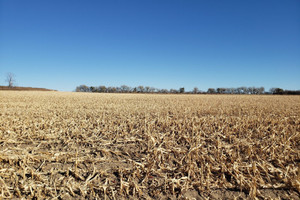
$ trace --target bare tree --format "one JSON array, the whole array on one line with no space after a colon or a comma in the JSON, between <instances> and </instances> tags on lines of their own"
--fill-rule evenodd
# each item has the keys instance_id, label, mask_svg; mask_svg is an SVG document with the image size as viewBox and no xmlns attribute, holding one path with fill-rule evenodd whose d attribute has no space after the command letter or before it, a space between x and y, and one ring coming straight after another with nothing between
<instances>
[{"instance_id":1,"label":"bare tree","mask_svg":"<svg viewBox=\"0 0 300 200\"><path fill-rule=\"evenodd\" d=\"M145 88L145 92L148 93L150 92L150 86L146 86Z\"/></svg>"},{"instance_id":2,"label":"bare tree","mask_svg":"<svg viewBox=\"0 0 300 200\"><path fill-rule=\"evenodd\" d=\"M181 88L179 88L179 93L185 93L185 88L183 87Z\"/></svg>"},{"instance_id":3,"label":"bare tree","mask_svg":"<svg viewBox=\"0 0 300 200\"><path fill-rule=\"evenodd\" d=\"M161 93L169 93L169 90L167 89L158 89L158 91L156 92Z\"/></svg>"},{"instance_id":4,"label":"bare tree","mask_svg":"<svg viewBox=\"0 0 300 200\"><path fill-rule=\"evenodd\" d=\"M137 87L138 91L138 92L143 93L145 91L144 86L139 86Z\"/></svg>"},{"instance_id":5,"label":"bare tree","mask_svg":"<svg viewBox=\"0 0 300 200\"><path fill-rule=\"evenodd\" d=\"M90 90L91 89L87 86L85 85L81 85L75 88L77 89L74 91L79 92L89 92Z\"/></svg>"},{"instance_id":6,"label":"bare tree","mask_svg":"<svg viewBox=\"0 0 300 200\"><path fill-rule=\"evenodd\" d=\"M265 88L264 87L260 87L259 90L259 94L264 94L265 92Z\"/></svg>"},{"instance_id":7,"label":"bare tree","mask_svg":"<svg viewBox=\"0 0 300 200\"><path fill-rule=\"evenodd\" d=\"M193 92L195 94L197 94L199 91L200 90L196 87L194 87Z\"/></svg>"},{"instance_id":8,"label":"bare tree","mask_svg":"<svg viewBox=\"0 0 300 200\"><path fill-rule=\"evenodd\" d=\"M121 85L120 90L121 88L121 92L126 93L130 92L131 88L129 86L125 85Z\"/></svg>"},{"instance_id":9,"label":"bare tree","mask_svg":"<svg viewBox=\"0 0 300 200\"><path fill-rule=\"evenodd\" d=\"M241 87L242 94L248 94L248 88L244 86Z\"/></svg>"},{"instance_id":10,"label":"bare tree","mask_svg":"<svg viewBox=\"0 0 300 200\"><path fill-rule=\"evenodd\" d=\"M224 94L226 90L226 88L217 88L217 93L222 94Z\"/></svg>"},{"instance_id":11,"label":"bare tree","mask_svg":"<svg viewBox=\"0 0 300 200\"><path fill-rule=\"evenodd\" d=\"M215 94L216 92L217 91L213 88L209 88L207 91L207 93L211 94Z\"/></svg>"},{"instance_id":12,"label":"bare tree","mask_svg":"<svg viewBox=\"0 0 300 200\"><path fill-rule=\"evenodd\" d=\"M153 87L150 87L149 91L150 93L154 93L157 89Z\"/></svg>"},{"instance_id":13,"label":"bare tree","mask_svg":"<svg viewBox=\"0 0 300 200\"><path fill-rule=\"evenodd\" d=\"M15 84L15 75L14 74L9 72L6 77L6 82L8 83L8 87L13 87Z\"/></svg>"},{"instance_id":14,"label":"bare tree","mask_svg":"<svg viewBox=\"0 0 300 200\"><path fill-rule=\"evenodd\" d=\"M178 93L178 90L174 89L170 89L170 91L169 92L174 94Z\"/></svg>"},{"instance_id":15,"label":"bare tree","mask_svg":"<svg viewBox=\"0 0 300 200\"><path fill-rule=\"evenodd\" d=\"M106 86L99 86L98 88L99 92L101 92L102 93L107 91L107 90Z\"/></svg>"}]
</instances>

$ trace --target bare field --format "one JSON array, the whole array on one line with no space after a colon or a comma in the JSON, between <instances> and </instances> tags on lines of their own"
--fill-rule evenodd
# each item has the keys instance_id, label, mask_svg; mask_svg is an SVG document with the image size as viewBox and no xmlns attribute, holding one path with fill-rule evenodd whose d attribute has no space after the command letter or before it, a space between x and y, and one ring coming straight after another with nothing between
<instances>
[{"instance_id":1,"label":"bare field","mask_svg":"<svg viewBox=\"0 0 300 200\"><path fill-rule=\"evenodd\" d=\"M196 95L121 94L106 94L18 91L0 91L0 194L1 198L70 199L219 199L300 199L300 96Z\"/></svg>"}]
</instances>

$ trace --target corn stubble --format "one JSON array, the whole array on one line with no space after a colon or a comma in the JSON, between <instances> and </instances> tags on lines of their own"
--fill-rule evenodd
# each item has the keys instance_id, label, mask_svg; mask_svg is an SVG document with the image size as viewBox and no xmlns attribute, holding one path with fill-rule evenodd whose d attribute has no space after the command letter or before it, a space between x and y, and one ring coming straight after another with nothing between
<instances>
[{"instance_id":1,"label":"corn stubble","mask_svg":"<svg viewBox=\"0 0 300 200\"><path fill-rule=\"evenodd\" d=\"M1 91L0 96L0 197L5 198L43 198L72 199L84 198L95 199L209 199L227 198L232 199L256 198L283 199L299 199L300 185L300 96L272 96L182 95L100 94L49 92L23 92Z\"/></svg>"}]
</instances>

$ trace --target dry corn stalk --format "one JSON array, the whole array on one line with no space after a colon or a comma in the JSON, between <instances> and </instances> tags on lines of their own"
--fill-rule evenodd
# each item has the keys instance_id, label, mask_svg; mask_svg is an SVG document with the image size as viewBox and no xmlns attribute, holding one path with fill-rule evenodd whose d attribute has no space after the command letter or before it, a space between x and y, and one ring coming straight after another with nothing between
<instances>
[{"instance_id":1,"label":"dry corn stalk","mask_svg":"<svg viewBox=\"0 0 300 200\"><path fill-rule=\"evenodd\" d=\"M264 96L170 95L102 94L91 94L52 92L22 92L0 91L0 185L2 198L53 198L122 199L131 198L158 199L164 197L218 199L230 194L232 198L285 198L298 199L300 188L300 112L300 96ZM217 197L218 191L224 191Z\"/></svg>"}]
</instances>

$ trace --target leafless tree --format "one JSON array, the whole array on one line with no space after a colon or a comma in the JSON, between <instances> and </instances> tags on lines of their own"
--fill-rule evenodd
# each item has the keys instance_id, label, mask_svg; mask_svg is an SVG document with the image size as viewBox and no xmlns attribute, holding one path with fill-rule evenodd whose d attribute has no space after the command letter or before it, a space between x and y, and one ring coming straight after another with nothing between
<instances>
[{"instance_id":1,"label":"leafless tree","mask_svg":"<svg viewBox=\"0 0 300 200\"><path fill-rule=\"evenodd\" d=\"M89 92L90 90L91 89L87 86L85 85L81 85L77 87L75 91L78 92Z\"/></svg>"},{"instance_id":2,"label":"leafless tree","mask_svg":"<svg viewBox=\"0 0 300 200\"><path fill-rule=\"evenodd\" d=\"M153 87L150 87L149 91L150 93L154 93L157 89Z\"/></svg>"},{"instance_id":3,"label":"leafless tree","mask_svg":"<svg viewBox=\"0 0 300 200\"><path fill-rule=\"evenodd\" d=\"M8 83L8 87L13 87L15 84L15 75L14 74L9 72L6 77L6 82Z\"/></svg>"},{"instance_id":4,"label":"leafless tree","mask_svg":"<svg viewBox=\"0 0 300 200\"><path fill-rule=\"evenodd\" d=\"M200 90L196 87L194 87L193 92L195 94L197 94L199 91Z\"/></svg>"},{"instance_id":5,"label":"leafless tree","mask_svg":"<svg viewBox=\"0 0 300 200\"><path fill-rule=\"evenodd\" d=\"M138 91L138 92L143 93L145 91L144 86L139 86L137 87Z\"/></svg>"},{"instance_id":6,"label":"leafless tree","mask_svg":"<svg viewBox=\"0 0 300 200\"><path fill-rule=\"evenodd\" d=\"M265 88L263 87L261 87L258 89L259 91L258 90L259 94L264 94L265 92Z\"/></svg>"},{"instance_id":7,"label":"leafless tree","mask_svg":"<svg viewBox=\"0 0 300 200\"><path fill-rule=\"evenodd\" d=\"M216 92L217 91L213 88L209 88L207 92L207 93L211 94L215 94Z\"/></svg>"},{"instance_id":8,"label":"leafless tree","mask_svg":"<svg viewBox=\"0 0 300 200\"><path fill-rule=\"evenodd\" d=\"M174 94L178 93L178 90L174 89L170 89L170 91L169 92Z\"/></svg>"},{"instance_id":9,"label":"leafless tree","mask_svg":"<svg viewBox=\"0 0 300 200\"><path fill-rule=\"evenodd\" d=\"M107 90L106 86L99 86L98 89L98 91L102 93L107 91Z\"/></svg>"},{"instance_id":10,"label":"leafless tree","mask_svg":"<svg viewBox=\"0 0 300 200\"><path fill-rule=\"evenodd\" d=\"M150 92L150 86L146 86L145 88L145 92L148 93Z\"/></svg>"},{"instance_id":11,"label":"leafless tree","mask_svg":"<svg viewBox=\"0 0 300 200\"><path fill-rule=\"evenodd\" d=\"M129 86L125 85L121 85L120 90L121 88L121 92L126 93L130 91L131 89Z\"/></svg>"},{"instance_id":12,"label":"leafless tree","mask_svg":"<svg viewBox=\"0 0 300 200\"><path fill-rule=\"evenodd\" d=\"M181 88L179 88L179 93L185 93L185 88L183 87Z\"/></svg>"}]
</instances>

